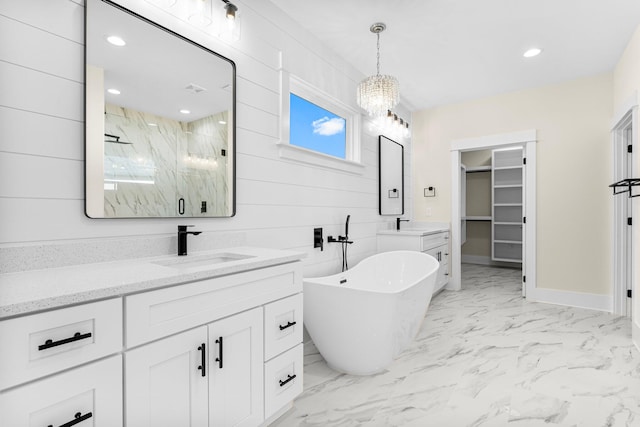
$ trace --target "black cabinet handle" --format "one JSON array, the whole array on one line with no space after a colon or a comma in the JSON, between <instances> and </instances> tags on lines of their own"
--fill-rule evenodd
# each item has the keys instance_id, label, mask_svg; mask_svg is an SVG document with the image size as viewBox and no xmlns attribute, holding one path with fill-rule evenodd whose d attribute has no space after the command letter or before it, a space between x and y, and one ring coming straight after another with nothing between
<instances>
[{"instance_id":1,"label":"black cabinet handle","mask_svg":"<svg viewBox=\"0 0 640 427\"><path fill-rule=\"evenodd\" d=\"M77 412L74 416L74 419L66 423L59 426L60 427L70 427L92 417L92 413L90 412L89 412L84 415L81 414L81 412ZM48 427L54 427L51 423Z\"/></svg>"},{"instance_id":2,"label":"black cabinet handle","mask_svg":"<svg viewBox=\"0 0 640 427\"><path fill-rule=\"evenodd\" d=\"M297 377L296 376L295 374L293 375L288 375L286 380L279 380L279 384L281 388L282 387Z\"/></svg>"},{"instance_id":3,"label":"black cabinet handle","mask_svg":"<svg viewBox=\"0 0 640 427\"><path fill-rule=\"evenodd\" d=\"M288 321L286 325L279 325L279 328L281 331L293 326L297 324L297 322L295 321L292 322Z\"/></svg>"},{"instance_id":4,"label":"black cabinet handle","mask_svg":"<svg viewBox=\"0 0 640 427\"><path fill-rule=\"evenodd\" d=\"M57 341L50 340L46 340L44 344L38 346L38 350L41 351L53 347L73 342L91 337L93 333L89 333L81 334L80 332L76 332L73 337L68 338Z\"/></svg>"},{"instance_id":5,"label":"black cabinet handle","mask_svg":"<svg viewBox=\"0 0 640 427\"><path fill-rule=\"evenodd\" d=\"M202 343L198 348L199 351L201 351L201 364L202 365L198 366L198 370L201 370L201 376L204 377L206 376L206 344Z\"/></svg>"},{"instance_id":6,"label":"black cabinet handle","mask_svg":"<svg viewBox=\"0 0 640 427\"><path fill-rule=\"evenodd\" d=\"M223 337L221 336L214 342L218 344L218 349L219 357L214 360L219 363L219 368L222 369L223 367Z\"/></svg>"}]
</instances>

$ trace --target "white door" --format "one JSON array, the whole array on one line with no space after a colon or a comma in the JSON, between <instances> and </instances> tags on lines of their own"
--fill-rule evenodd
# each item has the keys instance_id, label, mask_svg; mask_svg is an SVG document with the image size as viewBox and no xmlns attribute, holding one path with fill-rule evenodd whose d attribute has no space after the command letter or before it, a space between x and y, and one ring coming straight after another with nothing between
<instances>
[{"instance_id":1,"label":"white door","mask_svg":"<svg viewBox=\"0 0 640 427\"><path fill-rule=\"evenodd\" d=\"M206 326L175 335L130 351L125 354L125 400L126 426L147 427L206 427L208 415L208 393L209 366L203 364L206 360L206 351L207 333Z\"/></svg>"},{"instance_id":2,"label":"white door","mask_svg":"<svg viewBox=\"0 0 640 427\"><path fill-rule=\"evenodd\" d=\"M526 202L527 198L526 173L526 147L522 146L522 184L523 182L522 191L522 210L523 214L522 225L522 233L521 237L522 243L522 266L521 264L522 272L522 281L521 285L522 296L526 299L526 262L527 258L526 253L526 226Z\"/></svg>"},{"instance_id":3,"label":"white door","mask_svg":"<svg viewBox=\"0 0 640 427\"><path fill-rule=\"evenodd\" d=\"M463 245L466 241L467 234L466 205L466 195L467 167L463 164L461 164L460 179L460 209L461 227L461 231L460 244Z\"/></svg>"},{"instance_id":4,"label":"white door","mask_svg":"<svg viewBox=\"0 0 640 427\"><path fill-rule=\"evenodd\" d=\"M633 240L632 227L627 225L625 234L626 240L626 253L624 254L626 269L625 273L626 291L631 293L633 274ZM636 177L633 173L633 158L631 149L626 149L625 173L627 177ZM630 219L633 218L633 206L632 199L625 195L621 197L626 208L622 208L626 211L626 218ZM624 129L624 140L623 147L632 147L632 135L633 130L632 123L629 123L629 126ZM626 316L632 317L632 298L627 298L626 303Z\"/></svg>"},{"instance_id":5,"label":"white door","mask_svg":"<svg viewBox=\"0 0 640 427\"><path fill-rule=\"evenodd\" d=\"M209 325L209 359L211 368L210 389L210 427L229 427L239 426L246 427L260 425L264 419L263 362L263 319L262 308L257 308L215 322Z\"/></svg>"},{"instance_id":6,"label":"white door","mask_svg":"<svg viewBox=\"0 0 640 427\"><path fill-rule=\"evenodd\" d=\"M630 198L628 193L623 191L629 189L625 187L616 187L613 192L623 192L613 196L614 208L614 314L632 316L632 299L627 297L627 293L632 289L633 279L633 228L630 222L633 217L632 207L634 199ZM627 114L613 130L614 142L614 181L618 182L625 179L635 177L633 163L633 120L631 114ZM634 196L638 191L638 187L631 187Z\"/></svg>"}]
</instances>

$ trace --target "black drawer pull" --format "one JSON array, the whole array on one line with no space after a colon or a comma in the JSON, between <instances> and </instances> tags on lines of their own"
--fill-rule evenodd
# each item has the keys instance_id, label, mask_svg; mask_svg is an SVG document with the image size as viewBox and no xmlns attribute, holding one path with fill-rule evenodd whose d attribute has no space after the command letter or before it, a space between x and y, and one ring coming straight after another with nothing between
<instances>
[{"instance_id":1,"label":"black drawer pull","mask_svg":"<svg viewBox=\"0 0 640 427\"><path fill-rule=\"evenodd\" d=\"M202 365L198 366L198 370L201 370L201 376L204 377L206 376L206 353L205 348L206 350L206 344L202 343L198 348L199 351L201 351L201 364Z\"/></svg>"},{"instance_id":2,"label":"black drawer pull","mask_svg":"<svg viewBox=\"0 0 640 427\"><path fill-rule=\"evenodd\" d=\"M289 320L286 325L282 326L283 325L279 325L279 328L281 331L293 326L297 324L297 322L296 321L290 322Z\"/></svg>"},{"instance_id":3,"label":"black drawer pull","mask_svg":"<svg viewBox=\"0 0 640 427\"><path fill-rule=\"evenodd\" d=\"M296 376L295 374L293 375L288 375L286 380L279 380L279 384L281 388L282 387L297 377Z\"/></svg>"},{"instance_id":4,"label":"black drawer pull","mask_svg":"<svg viewBox=\"0 0 640 427\"><path fill-rule=\"evenodd\" d=\"M219 363L219 368L222 369L223 367L223 337L220 337L214 341L217 343L219 348L218 350L219 354L219 357L214 360Z\"/></svg>"},{"instance_id":5,"label":"black drawer pull","mask_svg":"<svg viewBox=\"0 0 640 427\"><path fill-rule=\"evenodd\" d=\"M59 426L60 427L70 427L92 417L92 413L90 412L89 412L84 415L83 415L79 412L78 412L74 415L74 419L66 423ZM51 423L48 427L54 427Z\"/></svg>"},{"instance_id":6,"label":"black drawer pull","mask_svg":"<svg viewBox=\"0 0 640 427\"><path fill-rule=\"evenodd\" d=\"M93 333L89 333L81 334L80 332L76 332L73 337L68 338L64 339L58 341L46 340L44 344L38 346L39 351L47 349L53 347L73 342L91 337Z\"/></svg>"}]
</instances>

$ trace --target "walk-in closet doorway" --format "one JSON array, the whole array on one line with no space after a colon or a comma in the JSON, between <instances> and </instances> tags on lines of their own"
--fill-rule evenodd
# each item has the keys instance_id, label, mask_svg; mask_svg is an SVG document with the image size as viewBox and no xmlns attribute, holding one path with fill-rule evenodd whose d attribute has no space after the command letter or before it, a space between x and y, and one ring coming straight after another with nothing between
<instances>
[{"instance_id":1,"label":"walk-in closet doorway","mask_svg":"<svg viewBox=\"0 0 640 427\"><path fill-rule=\"evenodd\" d=\"M498 201L492 200L492 258L508 262L517 259L522 261L523 295L535 300L536 272L536 193L535 189L536 153L536 130L531 130L515 133L494 135L451 141L452 196L451 235L451 277L448 289L457 290L461 289L461 269L462 255L461 246L464 240L465 210L462 153L480 150L495 150L494 153L501 153L497 167L499 171L498 187L500 192ZM522 197L520 201L509 201L519 184ZM519 249L514 251L515 243L519 239L523 240ZM515 167L519 156L522 160L521 169ZM516 181L520 173L520 183ZM521 237L516 236L521 229ZM494 181L491 186L496 186Z\"/></svg>"}]
</instances>

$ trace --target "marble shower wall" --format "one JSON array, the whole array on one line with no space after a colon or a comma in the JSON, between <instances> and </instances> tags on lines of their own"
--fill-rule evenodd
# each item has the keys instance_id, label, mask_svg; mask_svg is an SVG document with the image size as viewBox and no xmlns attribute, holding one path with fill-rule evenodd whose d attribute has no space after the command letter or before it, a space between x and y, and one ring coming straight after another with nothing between
<instances>
[{"instance_id":1,"label":"marble shower wall","mask_svg":"<svg viewBox=\"0 0 640 427\"><path fill-rule=\"evenodd\" d=\"M232 162L232 152L229 148L230 125L229 114L225 111L188 123L182 123L186 128L178 142L180 146L178 164L178 196L185 198L185 216L229 216L231 207L232 185L231 169L228 164ZM202 212L202 200L207 202L206 212Z\"/></svg>"},{"instance_id":2,"label":"marble shower wall","mask_svg":"<svg viewBox=\"0 0 640 427\"><path fill-rule=\"evenodd\" d=\"M105 134L119 136L118 142L106 136L104 145L105 191L105 217L179 217L178 201L182 197L185 201L184 216L228 216L230 204L228 170L229 148L227 142L229 121L227 111L187 123L109 104L105 108Z\"/></svg>"}]
</instances>

